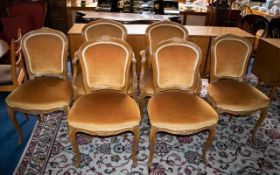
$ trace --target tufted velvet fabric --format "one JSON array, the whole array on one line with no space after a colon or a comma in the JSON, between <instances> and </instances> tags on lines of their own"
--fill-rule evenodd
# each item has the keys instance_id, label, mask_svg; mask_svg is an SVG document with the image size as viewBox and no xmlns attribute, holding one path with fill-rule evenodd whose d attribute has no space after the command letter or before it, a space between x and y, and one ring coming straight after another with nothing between
<instances>
[{"instance_id":1,"label":"tufted velvet fabric","mask_svg":"<svg viewBox=\"0 0 280 175\"><path fill-rule=\"evenodd\" d=\"M209 85L207 90L208 92L208 97L209 99L213 104L215 106L220 110L225 112L236 113L243 114L241 113L246 113L260 109L265 108L269 105L269 98L260 91L254 87L251 86L244 82L240 82L236 80L224 79L213 83Z\"/></svg>"},{"instance_id":2,"label":"tufted velvet fabric","mask_svg":"<svg viewBox=\"0 0 280 175\"><path fill-rule=\"evenodd\" d=\"M198 129L214 125L218 122L218 117L216 111L205 101L199 97L182 91L180 92L173 91L169 91L157 95L152 97L149 101L148 107L149 119L151 125L161 128L178 131L181 130L198 130Z\"/></svg>"},{"instance_id":3,"label":"tufted velvet fabric","mask_svg":"<svg viewBox=\"0 0 280 175\"><path fill-rule=\"evenodd\" d=\"M93 132L96 131L115 131L123 129L140 124L140 119L141 119L139 110L137 105L133 99L125 94L117 93L113 91L106 91L102 90L100 91L96 91L91 94L84 96L79 97L75 103L72 107L70 112L68 116L68 124L78 129L88 130Z\"/></svg>"},{"instance_id":4,"label":"tufted velvet fabric","mask_svg":"<svg viewBox=\"0 0 280 175\"><path fill-rule=\"evenodd\" d=\"M71 102L71 98L73 93L71 86L71 82L60 78L54 77L42 77L27 82L22 85L11 93L6 99L6 102L9 106L26 110L49 110L62 107L62 106L66 106Z\"/></svg>"}]
</instances>

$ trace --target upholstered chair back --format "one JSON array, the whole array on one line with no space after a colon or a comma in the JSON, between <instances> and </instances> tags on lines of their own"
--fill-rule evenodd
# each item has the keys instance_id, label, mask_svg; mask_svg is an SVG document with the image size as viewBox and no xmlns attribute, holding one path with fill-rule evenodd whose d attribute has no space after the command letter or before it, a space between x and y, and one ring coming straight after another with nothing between
<instances>
[{"instance_id":1,"label":"upholstered chair back","mask_svg":"<svg viewBox=\"0 0 280 175\"><path fill-rule=\"evenodd\" d=\"M220 36L214 39L211 46L211 62L212 60L211 66L210 81L213 82L219 79L225 78L229 78L238 80L242 81L246 72L247 67L249 59L251 54L252 48L252 44L247 39L231 34L225 34L227 35Z\"/></svg>"},{"instance_id":2,"label":"upholstered chair back","mask_svg":"<svg viewBox=\"0 0 280 175\"><path fill-rule=\"evenodd\" d=\"M121 23L114 21L106 19L101 19L89 23L84 26L82 30L82 36L84 41L88 41L94 39L96 39L103 36L108 36L116 38L123 40L126 40L127 35L127 31L125 27Z\"/></svg>"},{"instance_id":3,"label":"upholstered chair back","mask_svg":"<svg viewBox=\"0 0 280 175\"><path fill-rule=\"evenodd\" d=\"M67 58L68 42L67 38L64 33L59 31L48 28L42 28L30 32L24 35L22 39L22 47L27 71L30 79L32 79L37 76L58 76L62 78L67 78L67 69L66 62Z\"/></svg>"},{"instance_id":4,"label":"upholstered chair back","mask_svg":"<svg viewBox=\"0 0 280 175\"><path fill-rule=\"evenodd\" d=\"M146 30L146 38L148 45L148 54L151 56L157 46L160 42L174 37L181 38L186 40L189 37L188 32L184 26L174 22L170 21L159 21L161 22L157 22L150 25L148 27ZM149 64L151 60L148 59L150 58L149 56L147 61Z\"/></svg>"},{"instance_id":5,"label":"upholstered chair back","mask_svg":"<svg viewBox=\"0 0 280 175\"><path fill-rule=\"evenodd\" d=\"M133 54L133 52L131 48L126 42L115 38L105 37L99 40L94 40L86 42L81 46L78 52L79 61L81 65L82 71L83 81L85 88L87 94L95 90L107 89L119 91L127 94L128 89L129 75Z\"/></svg>"},{"instance_id":6,"label":"upholstered chair back","mask_svg":"<svg viewBox=\"0 0 280 175\"><path fill-rule=\"evenodd\" d=\"M191 42L178 38L174 38L165 41L158 45L155 50L154 57L152 62L153 74L154 90L156 94L166 90L184 90L194 94L195 88L197 84L199 71L199 66L201 61L202 53L200 48L195 44Z\"/></svg>"}]
</instances>

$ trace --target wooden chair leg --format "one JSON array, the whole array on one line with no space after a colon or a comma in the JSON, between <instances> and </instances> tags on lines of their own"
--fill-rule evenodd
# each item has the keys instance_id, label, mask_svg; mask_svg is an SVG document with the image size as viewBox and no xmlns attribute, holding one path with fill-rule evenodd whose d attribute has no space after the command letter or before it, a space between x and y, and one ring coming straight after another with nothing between
<instances>
[{"instance_id":1,"label":"wooden chair leg","mask_svg":"<svg viewBox=\"0 0 280 175\"><path fill-rule=\"evenodd\" d=\"M22 144L23 140L23 136L22 131L18 122L15 115L15 111L13 110L14 109L8 106L8 114L10 119L15 127L18 134L18 143L21 144Z\"/></svg>"},{"instance_id":2,"label":"wooden chair leg","mask_svg":"<svg viewBox=\"0 0 280 175\"><path fill-rule=\"evenodd\" d=\"M205 144L204 145L202 157L204 164L207 165L208 163L208 161L206 157L206 154L210 146L211 146L216 133L216 125L214 125L210 127L209 130L208 138Z\"/></svg>"},{"instance_id":3,"label":"wooden chair leg","mask_svg":"<svg viewBox=\"0 0 280 175\"><path fill-rule=\"evenodd\" d=\"M273 86L271 92L269 96L271 100L274 96L275 96L277 88L277 86Z\"/></svg>"},{"instance_id":4,"label":"wooden chair leg","mask_svg":"<svg viewBox=\"0 0 280 175\"><path fill-rule=\"evenodd\" d=\"M81 157L78 145L76 141L76 132L74 128L70 126L69 127L69 136L71 144L72 144L73 150L76 155L76 159L74 163L74 164L76 167L80 167L80 159Z\"/></svg>"},{"instance_id":5,"label":"wooden chair leg","mask_svg":"<svg viewBox=\"0 0 280 175\"><path fill-rule=\"evenodd\" d=\"M137 165L137 149L139 141L139 126L137 126L133 128L134 139L133 146L132 155L133 163L133 167L136 167Z\"/></svg>"},{"instance_id":6,"label":"wooden chair leg","mask_svg":"<svg viewBox=\"0 0 280 175\"><path fill-rule=\"evenodd\" d=\"M265 118L266 118L268 109L266 108L262 110L260 114L260 116L255 125L252 131L252 140L254 144L256 139L256 137L255 139L256 135L256 132L259 126L261 125Z\"/></svg>"},{"instance_id":7,"label":"wooden chair leg","mask_svg":"<svg viewBox=\"0 0 280 175\"><path fill-rule=\"evenodd\" d=\"M150 144L150 152L149 159L147 165L149 169L152 164L153 158L154 156L155 142L157 131L157 129L155 127L151 126L150 132L150 136L149 140Z\"/></svg>"}]
</instances>

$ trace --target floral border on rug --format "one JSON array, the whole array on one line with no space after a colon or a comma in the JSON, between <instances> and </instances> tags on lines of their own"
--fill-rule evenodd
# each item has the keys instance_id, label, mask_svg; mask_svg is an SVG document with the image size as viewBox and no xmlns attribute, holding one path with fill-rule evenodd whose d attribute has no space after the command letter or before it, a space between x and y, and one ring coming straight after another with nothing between
<instances>
[{"instance_id":1,"label":"floral border on rug","mask_svg":"<svg viewBox=\"0 0 280 175\"><path fill-rule=\"evenodd\" d=\"M208 135L207 131L189 136L177 136L161 133L156 136L156 143L155 156L152 167L148 170L146 163L149 155L149 129L147 111L141 124L137 158L139 164L134 168L132 167L131 152L131 148L133 141L133 135L129 133L127 138L122 135L111 137L95 137L84 134L78 134L77 140L82 156L81 168L76 168L73 164L75 157L68 136L68 129L66 118L62 112L58 112L45 116L43 123L38 126L35 133L16 174L62 174L66 175L75 174L94 174L98 175L119 174L155 174L159 175L170 174L243 174L280 174L280 94L278 89L277 97L271 103L268 112L268 116L259 128L257 132L257 142L253 144L251 138L251 131L260 113L253 113L251 117L235 117L225 114L221 115L218 123L216 136L212 146L208 152L208 157L209 163L206 167L201 160L202 149ZM207 84L204 83L201 96L205 97Z\"/></svg>"}]
</instances>

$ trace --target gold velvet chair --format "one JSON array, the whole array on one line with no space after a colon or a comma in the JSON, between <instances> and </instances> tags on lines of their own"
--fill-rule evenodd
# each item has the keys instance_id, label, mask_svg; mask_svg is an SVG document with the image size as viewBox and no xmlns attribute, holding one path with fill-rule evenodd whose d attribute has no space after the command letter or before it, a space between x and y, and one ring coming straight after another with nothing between
<instances>
[{"instance_id":1,"label":"gold velvet chair","mask_svg":"<svg viewBox=\"0 0 280 175\"><path fill-rule=\"evenodd\" d=\"M127 31L125 27L125 26L118 22L106 19L101 19L89 23L84 26L82 30L82 37L84 41L84 42L100 38L100 37L107 36L120 39L125 41L127 37ZM81 95L85 95L85 89L83 85L81 72L78 66L78 58L76 55L73 61L73 75L74 79L73 83L75 91L75 98L76 98ZM133 97L133 98L137 98L135 94L137 89L137 82L136 65L136 61L133 56L133 62L131 72L131 76L129 84L129 95Z\"/></svg>"},{"instance_id":2,"label":"gold velvet chair","mask_svg":"<svg viewBox=\"0 0 280 175\"><path fill-rule=\"evenodd\" d=\"M247 40L241 37L230 34L225 35L221 36L214 39L211 46L211 61L210 84L208 87L208 93L207 97L210 103L212 104L219 114L225 112L233 115L244 116L256 111L261 111L261 114L252 132L252 138L255 142L255 136L258 126L262 123L265 118L267 114L267 109L270 101L268 97L254 87L249 85L245 82L243 80L252 50L252 44Z\"/></svg>"},{"instance_id":3,"label":"gold velvet chair","mask_svg":"<svg viewBox=\"0 0 280 175\"><path fill-rule=\"evenodd\" d=\"M24 35L22 39L22 50L23 50L27 73L30 80L26 81L7 96L6 101L8 109L8 112L10 119L13 123L19 135L19 143L22 143L22 132L15 116L15 111L16 111L38 115L41 117L43 113L47 113L58 110L64 110L66 114L68 113L70 104L72 100L73 91L71 82L67 80L67 70L66 64L68 44L67 37L62 32L47 28L42 28L30 32Z\"/></svg>"},{"instance_id":4,"label":"gold velvet chair","mask_svg":"<svg viewBox=\"0 0 280 175\"><path fill-rule=\"evenodd\" d=\"M146 37L147 47L147 49L140 52L141 58L142 58L141 63L140 82L139 87L140 85L140 108L141 112L143 111L145 100L145 98L154 95L153 82L152 78L153 80L152 70L151 66L152 56L157 45L161 42L167 39L169 39L175 37L184 39L188 39L188 32L184 26L174 22L168 21L159 21L161 22L156 22L148 26L145 33Z\"/></svg>"},{"instance_id":5,"label":"gold velvet chair","mask_svg":"<svg viewBox=\"0 0 280 175\"><path fill-rule=\"evenodd\" d=\"M148 166L151 166L154 154L156 133L161 132L165 132L178 135L187 135L199 132L203 130L209 130L209 135L206 143L204 146L202 157L205 163L207 164L206 153L214 138L216 131L216 125L218 120L218 116L215 110L204 100L195 94L197 81L198 81L199 66L201 61L202 55L200 48L195 43L176 38L164 42L155 48L154 57L152 61L154 90L155 94L149 101L147 106L151 128L150 133L150 156L148 162Z\"/></svg>"},{"instance_id":6,"label":"gold velvet chair","mask_svg":"<svg viewBox=\"0 0 280 175\"><path fill-rule=\"evenodd\" d=\"M68 116L69 134L73 149L76 155L75 165L80 166L80 154L76 139L76 133L81 132L98 136L106 136L115 135L123 132L130 131L134 133L134 141L132 154L133 164L136 165L136 154L139 137L139 125L141 117L137 103L134 99L127 95L128 91L130 69L132 62L132 58L134 55L129 45L124 41L115 38L105 37L100 40L94 40L86 42L82 45L77 53L81 66L84 86L86 94L79 97L75 102L70 111Z\"/></svg>"},{"instance_id":7,"label":"gold velvet chair","mask_svg":"<svg viewBox=\"0 0 280 175\"><path fill-rule=\"evenodd\" d=\"M17 38L16 39L12 39L10 43L10 64L0 64L0 92L8 92L12 91L17 87L22 84L23 81L25 76L24 63L23 65L22 52L21 41L22 37L20 29L19 29L17 34Z\"/></svg>"}]
</instances>

